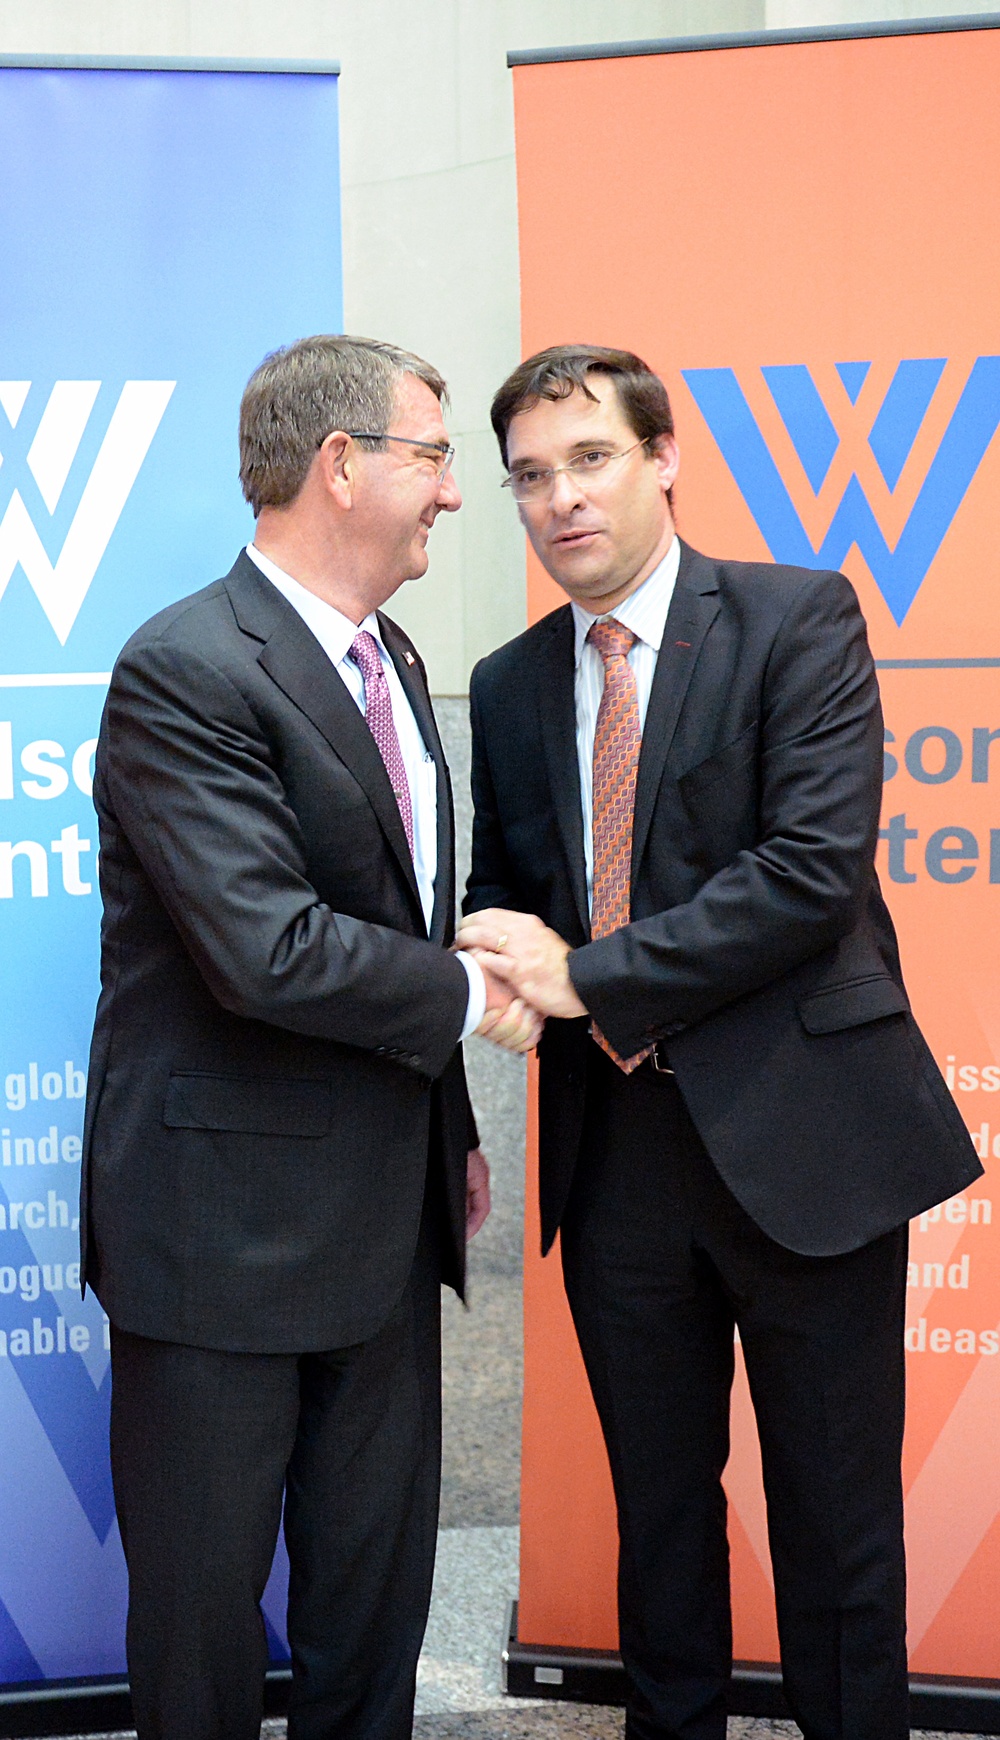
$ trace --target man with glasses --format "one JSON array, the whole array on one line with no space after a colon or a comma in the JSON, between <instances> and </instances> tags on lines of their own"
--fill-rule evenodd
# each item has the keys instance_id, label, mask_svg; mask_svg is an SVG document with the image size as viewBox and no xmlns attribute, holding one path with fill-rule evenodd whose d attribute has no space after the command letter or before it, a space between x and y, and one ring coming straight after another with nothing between
<instances>
[{"instance_id":1,"label":"man with glasses","mask_svg":"<svg viewBox=\"0 0 1000 1740\"><path fill-rule=\"evenodd\" d=\"M102 845L103 981L90 1068L81 1226L86 1277L111 1318L113 1480L129 1575L128 1665L140 1740L258 1740L268 1646L260 1605L283 1512L290 1563L291 1740L402 1740L411 1733L416 1665L432 1586L440 1464L440 1281L462 1290L465 1244L489 1210L488 1175L468 1101L459 1042L476 1029L517 1050L533 1042L538 1024L497 979L453 952L454 866L450 785L422 666L407 636L379 609L402 584L426 572L426 542L438 514L461 506L441 409L446 385L433 367L397 347L362 339L317 336L267 357L248 383L240 413L241 481L257 520L254 538L226 577L161 613L132 637L115 667L102 726L94 781Z\"/></svg>"},{"instance_id":2,"label":"man with glasses","mask_svg":"<svg viewBox=\"0 0 1000 1740\"><path fill-rule=\"evenodd\" d=\"M629 1740L724 1740L731 1648L724 1470L737 1327L759 1426L786 1695L806 1740L902 1740L908 1731L902 1519L903 1317L908 1218L969 1184L981 1171L966 1130L909 1012L893 930L875 875L884 741L877 685L855 592L841 575L705 558L676 538L672 505L679 456L665 387L636 355L565 345L529 358L496 394L492 415L511 490L537 557L571 600L479 665L472 680L474 860L459 941L548 1017L541 1045L539 1100L543 1248L560 1232L564 1280L609 1453L618 1507L620 1642L629 1680Z\"/></svg>"}]
</instances>

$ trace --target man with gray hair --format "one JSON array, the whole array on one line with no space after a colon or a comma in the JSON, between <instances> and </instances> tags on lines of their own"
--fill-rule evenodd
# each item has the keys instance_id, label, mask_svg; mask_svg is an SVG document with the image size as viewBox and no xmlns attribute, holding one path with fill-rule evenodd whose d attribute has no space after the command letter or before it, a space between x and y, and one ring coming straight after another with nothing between
<instances>
[{"instance_id":1,"label":"man with gray hair","mask_svg":"<svg viewBox=\"0 0 1000 1740\"><path fill-rule=\"evenodd\" d=\"M413 355L372 340L317 336L268 356L251 378L240 412L241 481L257 520L254 539L225 578L162 612L133 636L115 666L101 730L95 775L104 904L102 982L90 1071L81 1220L84 1272L112 1323L112 1473L129 1573L128 1663L140 1740L258 1740L268 1645L260 1606L283 1510L289 1558L290 1740L401 1740L411 1732L415 1673L431 1589L440 1467L440 1281L463 1290L465 1243L488 1213L490 1187L469 1104L459 1042L477 1029L516 1050L535 1040L535 1017L474 962L453 953L454 869L450 784L420 658L379 606L427 567L426 542L438 512L458 509L439 373Z\"/></svg>"}]
</instances>

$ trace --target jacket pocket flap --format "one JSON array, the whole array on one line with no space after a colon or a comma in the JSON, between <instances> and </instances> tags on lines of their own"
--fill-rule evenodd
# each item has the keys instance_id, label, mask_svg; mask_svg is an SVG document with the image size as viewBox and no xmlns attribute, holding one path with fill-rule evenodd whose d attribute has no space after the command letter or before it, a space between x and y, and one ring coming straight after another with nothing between
<instances>
[{"instance_id":1,"label":"jacket pocket flap","mask_svg":"<svg viewBox=\"0 0 1000 1740\"><path fill-rule=\"evenodd\" d=\"M819 990L801 999L798 1004L800 1017L807 1031L814 1034L824 1034L859 1025L891 1015L908 1011L909 1005L905 992L888 976L876 976Z\"/></svg>"},{"instance_id":2,"label":"jacket pocket flap","mask_svg":"<svg viewBox=\"0 0 1000 1740\"><path fill-rule=\"evenodd\" d=\"M172 1074L169 1080L163 1115L167 1127L217 1130L253 1134L317 1137L328 1133L331 1126L330 1084L324 1081L282 1078L248 1078L200 1072Z\"/></svg>"}]
</instances>

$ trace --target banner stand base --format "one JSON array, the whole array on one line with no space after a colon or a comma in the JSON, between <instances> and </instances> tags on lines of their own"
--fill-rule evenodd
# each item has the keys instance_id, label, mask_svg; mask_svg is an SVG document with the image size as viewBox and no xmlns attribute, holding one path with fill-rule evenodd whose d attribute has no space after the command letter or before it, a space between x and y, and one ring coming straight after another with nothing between
<instances>
[{"instance_id":1,"label":"banner stand base","mask_svg":"<svg viewBox=\"0 0 1000 1740\"><path fill-rule=\"evenodd\" d=\"M0 1686L0 1740L38 1740L42 1737L101 1733L133 1727L134 1722L127 1679L107 1677ZM292 1671L287 1665L269 1668L265 1683L264 1715L279 1716L286 1714Z\"/></svg>"},{"instance_id":2,"label":"banner stand base","mask_svg":"<svg viewBox=\"0 0 1000 1740\"><path fill-rule=\"evenodd\" d=\"M518 1698L547 1698L576 1702L621 1706L625 1704L626 1679L620 1656L612 1652L521 1643L517 1633L518 1602L509 1603L501 1655L501 1674L504 1691ZM1000 1681L924 1675L910 1678L910 1722L912 1728L1000 1736ZM734 1715L765 1718L790 1718L778 1667L772 1663L735 1662L728 1710Z\"/></svg>"}]
</instances>

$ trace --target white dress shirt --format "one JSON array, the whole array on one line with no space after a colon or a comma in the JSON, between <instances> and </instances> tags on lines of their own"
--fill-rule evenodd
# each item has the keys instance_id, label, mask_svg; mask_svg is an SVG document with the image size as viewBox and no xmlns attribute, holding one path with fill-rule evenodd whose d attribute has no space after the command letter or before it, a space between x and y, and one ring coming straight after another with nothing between
<instances>
[{"instance_id":1,"label":"white dress shirt","mask_svg":"<svg viewBox=\"0 0 1000 1740\"><path fill-rule=\"evenodd\" d=\"M424 918L429 933L433 911L437 862L437 768L427 748L392 659L384 643L376 614L372 613L359 625L289 576L251 543L245 551L263 575L278 589L311 630L363 715L365 711L364 679L349 651L358 633L368 631L376 641L389 690L395 727L411 796L414 840L414 870ZM469 977L469 999L465 1022L460 1038L464 1040L477 1028L485 1012L486 990L482 969L467 953L456 955Z\"/></svg>"},{"instance_id":2,"label":"white dress shirt","mask_svg":"<svg viewBox=\"0 0 1000 1740\"><path fill-rule=\"evenodd\" d=\"M593 623L611 616L638 637L627 658L635 674L641 729L644 725L655 669L680 562L680 545L676 535L662 561L635 592L613 611L598 617L573 600L571 605L575 634L575 694L576 734L582 810L588 905L592 908L593 880L593 753L597 716L604 686L604 662L599 652L585 639Z\"/></svg>"}]
</instances>

